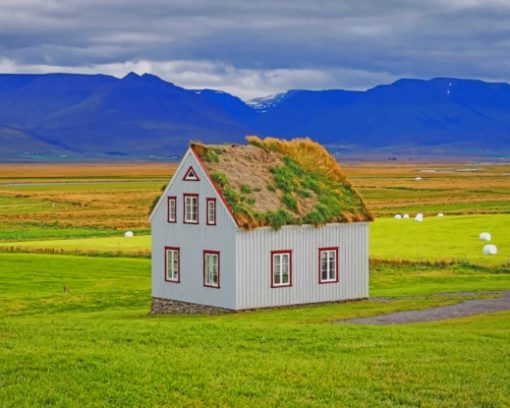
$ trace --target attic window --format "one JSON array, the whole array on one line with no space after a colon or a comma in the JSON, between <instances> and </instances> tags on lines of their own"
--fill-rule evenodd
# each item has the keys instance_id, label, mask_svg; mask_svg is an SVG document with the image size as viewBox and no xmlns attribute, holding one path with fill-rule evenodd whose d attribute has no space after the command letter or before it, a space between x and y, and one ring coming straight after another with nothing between
<instances>
[{"instance_id":1,"label":"attic window","mask_svg":"<svg viewBox=\"0 0 510 408\"><path fill-rule=\"evenodd\" d=\"M183 196L184 202L184 223L195 224L199 224L198 211L199 210L198 203L198 194L185 193Z\"/></svg>"},{"instance_id":2,"label":"attic window","mask_svg":"<svg viewBox=\"0 0 510 408\"><path fill-rule=\"evenodd\" d=\"M196 172L191 165L186 172L183 178L184 181L198 181L200 180Z\"/></svg>"}]
</instances>

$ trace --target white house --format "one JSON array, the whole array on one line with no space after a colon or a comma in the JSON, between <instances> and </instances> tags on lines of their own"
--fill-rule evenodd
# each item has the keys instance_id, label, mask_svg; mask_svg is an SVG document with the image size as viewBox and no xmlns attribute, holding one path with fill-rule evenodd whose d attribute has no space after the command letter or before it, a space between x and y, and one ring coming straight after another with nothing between
<instances>
[{"instance_id":1,"label":"white house","mask_svg":"<svg viewBox=\"0 0 510 408\"><path fill-rule=\"evenodd\" d=\"M371 216L359 195L347 180L336 162L323 147L307 139L288 141L250 137L247 145L211 145L191 144L176 171L150 215L152 230L152 312L185 311L212 311L220 309L238 310L365 298L369 295L368 239Z\"/></svg>"}]
</instances>

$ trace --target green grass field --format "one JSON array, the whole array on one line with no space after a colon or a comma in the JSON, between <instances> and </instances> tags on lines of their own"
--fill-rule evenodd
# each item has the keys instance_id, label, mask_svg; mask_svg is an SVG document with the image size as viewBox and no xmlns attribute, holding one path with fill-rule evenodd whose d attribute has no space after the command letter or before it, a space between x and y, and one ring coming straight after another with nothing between
<instances>
[{"instance_id":1,"label":"green grass field","mask_svg":"<svg viewBox=\"0 0 510 408\"><path fill-rule=\"evenodd\" d=\"M371 237L370 255L373 259L422 261L454 261L486 266L495 265L506 265L510 268L510 214L500 214L496 215L483 215L432 217L425 216L423 222L418 222L413 219L399 220L392 218L377 218L370 229ZM485 244L495 244L498 249L498 255L483 255L482 250ZM478 236L482 232L490 232L492 236L492 242L481 241Z\"/></svg>"},{"instance_id":2,"label":"green grass field","mask_svg":"<svg viewBox=\"0 0 510 408\"><path fill-rule=\"evenodd\" d=\"M393 296L387 301L366 301L275 310L256 311L220 316L150 316L150 263L147 259L87 257L27 254L0 254L0 405L4 407L39 406L317 406L504 406L510 405L509 382L510 313L498 313L434 323L376 327L331 323L339 319L456 303L464 298L435 295L447 289L476 291L510 287L510 275L454 266L446 268L447 281L433 285L424 278L439 280L446 271L424 265L419 272L402 270L403 280L392 268L381 266L371 275L372 296Z\"/></svg>"},{"instance_id":3,"label":"green grass field","mask_svg":"<svg viewBox=\"0 0 510 408\"><path fill-rule=\"evenodd\" d=\"M168 406L197 407L222 406L271 407L275 406L424 407L510 407L510 312L501 312L435 322L386 326L338 324L336 320L459 303L467 299L494 297L501 290L510 290L510 216L507 166L481 165L478 173L455 172L462 164L370 163L347 166L347 172L378 217L371 227L370 300L247 312L218 316L150 315L150 234L147 223L148 208L174 167L154 164L96 165L43 165L37 168L0 166L0 407ZM495 256L484 256L478 234L488 230L500 252ZM403 211L427 214L423 223L386 217ZM126 229L135 230L135 238L123 238ZM444 218L429 217L439 211L447 213ZM422 169L437 169L437 173L421 173ZM413 180L418 175L424 176L421 182Z\"/></svg>"}]
</instances>

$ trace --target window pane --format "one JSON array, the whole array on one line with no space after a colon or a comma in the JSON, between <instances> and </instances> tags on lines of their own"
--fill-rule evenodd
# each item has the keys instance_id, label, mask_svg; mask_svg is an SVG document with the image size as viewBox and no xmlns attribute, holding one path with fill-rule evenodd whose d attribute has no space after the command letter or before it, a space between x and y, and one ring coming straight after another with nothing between
<instances>
[{"instance_id":1,"label":"window pane","mask_svg":"<svg viewBox=\"0 0 510 408\"><path fill-rule=\"evenodd\" d=\"M186 197L185 202L185 218L186 220L190 220L190 212L191 210L190 197Z\"/></svg>"},{"instance_id":2,"label":"window pane","mask_svg":"<svg viewBox=\"0 0 510 408\"><path fill-rule=\"evenodd\" d=\"M289 258L288 254L283 254L282 257L282 283L289 283Z\"/></svg>"},{"instance_id":3,"label":"window pane","mask_svg":"<svg viewBox=\"0 0 510 408\"><path fill-rule=\"evenodd\" d=\"M174 259L173 268L174 266L174 274L175 278L177 278L179 271L179 255L178 251L173 251L174 253L173 257Z\"/></svg>"},{"instance_id":4,"label":"window pane","mask_svg":"<svg viewBox=\"0 0 510 408\"><path fill-rule=\"evenodd\" d=\"M279 285L281 281L280 276L280 255L276 254L274 255L273 256L273 283L277 285L278 283Z\"/></svg>"},{"instance_id":5,"label":"window pane","mask_svg":"<svg viewBox=\"0 0 510 408\"><path fill-rule=\"evenodd\" d=\"M325 275L327 275L328 264L327 259L327 253L323 251L322 253L321 251L321 272L323 276L323 279L327 279L325 277Z\"/></svg>"},{"instance_id":6,"label":"window pane","mask_svg":"<svg viewBox=\"0 0 510 408\"><path fill-rule=\"evenodd\" d=\"M282 283L289 283L289 277L288 272L284 272L282 276Z\"/></svg>"},{"instance_id":7,"label":"window pane","mask_svg":"<svg viewBox=\"0 0 510 408\"><path fill-rule=\"evenodd\" d=\"M191 199L192 204L191 217L192 220L195 221L197 220L197 197L191 197L192 201Z\"/></svg>"},{"instance_id":8,"label":"window pane","mask_svg":"<svg viewBox=\"0 0 510 408\"><path fill-rule=\"evenodd\" d=\"M207 284L211 284L212 279L211 276L211 259L210 254L206 254L206 282Z\"/></svg>"},{"instance_id":9,"label":"window pane","mask_svg":"<svg viewBox=\"0 0 510 408\"><path fill-rule=\"evenodd\" d=\"M329 279L330 279L334 280L336 276L336 260L335 251L330 251L329 256Z\"/></svg>"},{"instance_id":10,"label":"window pane","mask_svg":"<svg viewBox=\"0 0 510 408\"><path fill-rule=\"evenodd\" d=\"M288 273L288 255L284 254L282 254L281 257L281 268L282 274L284 274Z\"/></svg>"}]
</instances>

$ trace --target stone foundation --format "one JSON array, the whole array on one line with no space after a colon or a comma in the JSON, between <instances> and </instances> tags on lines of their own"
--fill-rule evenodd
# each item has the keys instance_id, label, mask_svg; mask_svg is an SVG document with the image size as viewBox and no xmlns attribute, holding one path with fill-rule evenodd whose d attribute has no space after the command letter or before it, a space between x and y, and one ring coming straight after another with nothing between
<instances>
[{"instance_id":1,"label":"stone foundation","mask_svg":"<svg viewBox=\"0 0 510 408\"><path fill-rule=\"evenodd\" d=\"M307 303L288 305L275 306L260 308L246 309L237 311L229 309L180 301L153 297L152 299L151 314L204 314L213 315L229 313L241 313L246 311L267 310L273 310L289 308L297 308L307 306L312 306L328 304L337 304L360 301L367 300L369 297L322 302Z\"/></svg>"},{"instance_id":2,"label":"stone foundation","mask_svg":"<svg viewBox=\"0 0 510 408\"><path fill-rule=\"evenodd\" d=\"M220 314L233 312L232 310L211 306L204 305L173 300L154 297L152 298L151 313L154 314L207 314L211 315L216 314Z\"/></svg>"}]
</instances>

